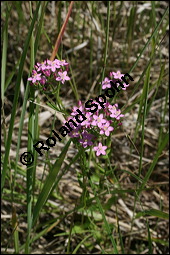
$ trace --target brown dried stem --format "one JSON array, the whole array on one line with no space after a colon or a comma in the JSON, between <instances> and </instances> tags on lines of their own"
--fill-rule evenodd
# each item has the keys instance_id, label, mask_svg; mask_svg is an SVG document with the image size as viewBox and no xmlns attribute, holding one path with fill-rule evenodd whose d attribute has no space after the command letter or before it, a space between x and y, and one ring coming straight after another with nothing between
<instances>
[{"instance_id":1,"label":"brown dried stem","mask_svg":"<svg viewBox=\"0 0 170 255\"><path fill-rule=\"evenodd\" d=\"M75 1L71 1L68 11L65 21L61 29L55 44L55 46L52 53L50 60L52 61L54 60L59 47L61 42L62 37L64 33L66 26L68 22L68 20L71 14L73 3Z\"/></svg>"}]
</instances>

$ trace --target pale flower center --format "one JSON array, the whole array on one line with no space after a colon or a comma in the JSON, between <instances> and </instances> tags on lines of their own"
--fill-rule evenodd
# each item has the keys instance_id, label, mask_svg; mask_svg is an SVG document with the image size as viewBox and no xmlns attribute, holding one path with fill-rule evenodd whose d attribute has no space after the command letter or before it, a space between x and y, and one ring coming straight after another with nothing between
<instances>
[{"instance_id":1,"label":"pale flower center","mask_svg":"<svg viewBox=\"0 0 170 255\"><path fill-rule=\"evenodd\" d=\"M101 117L98 117L97 122L99 122L103 119Z\"/></svg>"}]
</instances>

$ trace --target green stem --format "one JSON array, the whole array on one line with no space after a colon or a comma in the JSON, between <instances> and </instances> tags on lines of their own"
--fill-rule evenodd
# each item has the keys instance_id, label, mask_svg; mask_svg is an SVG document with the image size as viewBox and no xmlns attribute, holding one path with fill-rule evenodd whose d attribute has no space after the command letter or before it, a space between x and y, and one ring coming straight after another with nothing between
<instances>
[{"instance_id":1,"label":"green stem","mask_svg":"<svg viewBox=\"0 0 170 255\"><path fill-rule=\"evenodd\" d=\"M104 61L104 65L102 75L102 82L104 79L105 71L107 59L108 46L109 36L109 31L110 15L110 1L108 1L107 10L107 21L106 36L106 42L105 46ZM102 87L102 83L100 89L100 93L101 95Z\"/></svg>"}]
</instances>

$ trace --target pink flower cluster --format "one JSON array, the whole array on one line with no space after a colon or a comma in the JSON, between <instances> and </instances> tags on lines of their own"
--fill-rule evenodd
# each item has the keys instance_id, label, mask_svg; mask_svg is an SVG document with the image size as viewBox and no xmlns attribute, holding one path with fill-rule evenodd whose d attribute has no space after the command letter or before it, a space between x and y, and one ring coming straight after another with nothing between
<instances>
[{"instance_id":1,"label":"pink flower cluster","mask_svg":"<svg viewBox=\"0 0 170 255\"><path fill-rule=\"evenodd\" d=\"M113 80L120 79L118 80L122 81L121 77L125 75L120 73L122 72L118 71L116 72L110 72L110 79L107 77L105 77L104 81L102 83L102 89L111 88L110 80L111 81L115 81ZM124 88L122 88L122 90L126 90L126 87L130 86L128 85L130 84L123 83ZM117 86L118 88L118 85Z\"/></svg>"},{"instance_id":2,"label":"pink flower cluster","mask_svg":"<svg viewBox=\"0 0 170 255\"><path fill-rule=\"evenodd\" d=\"M68 67L69 64L64 60L60 60L56 59L54 61L50 61L48 59L41 63L37 63L34 67L34 70L32 71L32 75L29 79L28 77L28 81L31 81L32 84L37 85L37 87L44 89L42 90L46 90L48 89L48 85L53 88L55 81L60 81L63 85L66 80L70 80L69 76L67 75Z\"/></svg>"},{"instance_id":3,"label":"pink flower cluster","mask_svg":"<svg viewBox=\"0 0 170 255\"><path fill-rule=\"evenodd\" d=\"M75 128L73 124L71 128L74 128L69 134L70 137L78 139L78 141L85 149L89 146L93 146L94 151L96 151L96 156L102 155L106 155L106 151L107 147L100 142L96 144L98 139L101 138L106 138L110 136L110 135L118 125L121 125L120 118L124 116L125 115L121 114L121 110L119 109L117 104L111 105L107 100L105 104L103 102L104 108L104 110L98 102L94 100L93 103L97 105L98 107L97 111L94 114L88 111L83 105L81 101L79 101L78 106L78 108L74 106L71 115L73 116L77 115L77 109L81 111L81 113L87 118ZM69 117L68 121L73 118Z\"/></svg>"}]
</instances>

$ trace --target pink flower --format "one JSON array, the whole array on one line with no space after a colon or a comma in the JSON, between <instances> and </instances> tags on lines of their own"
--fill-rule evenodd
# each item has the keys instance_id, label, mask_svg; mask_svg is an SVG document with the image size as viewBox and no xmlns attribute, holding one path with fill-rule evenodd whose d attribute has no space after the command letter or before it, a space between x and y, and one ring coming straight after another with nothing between
<instances>
[{"instance_id":1,"label":"pink flower","mask_svg":"<svg viewBox=\"0 0 170 255\"><path fill-rule=\"evenodd\" d=\"M103 118L103 114L98 115L100 116L94 115L93 116L93 120L91 124L91 125L101 127L104 122L105 124L106 120Z\"/></svg>"},{"instance_id":2,"label":"pink flower","mask_svg":"<svg viewBox=\"0 0 170 255\"><path fill-rule=\"evenodd\" d=\"M59 65L64 66L69 64L64 60L57 60L59 61Z\"/></svg>"},{"instance_id":3,"label":"pink flower","mask_svg":"<svg viewBox=\"0 0 170 255\"><path fill-rule=\"evenodd\" d=\"M43 70L43 74L49 77L51 74L51 70L49 69L50 70L45 69L47 70Z\"/></svg>"},{"instance_id":4,"label":"pink flower","mask_svg":"<svg viewBox=\"0 0 170 255\"><path fill-rule=\"evenodd\" d=\"M106 77L102 83L102 89L110 88L111 87L110 80Z\"/></svg>"},{"instance_id":5,"label":"pink flower","mask_svg":"<svg viewBox=\"0 0 170 255\"><path fill-rule=\"evenodd\" d=\"M108 108L111 113L115 112L117 109L117 104L113 105L109 105Z\"/></svg>"},{"instance_id":6,"label":"pink flower","mask_svg":"<svg viewBox=\"0 0 170 255\"><path fill-rule=\"evenodd\" d=\"M98 146L97 146L93 148L94 150L95 152L96 150L96 155L99 156L100 154L105 155L106 155L106 151L105 151L107 148L107 146L102 146L101 142L100 144L99 142Z\"/></svg>"},{"instance_id":7,"label":"pink flower","mask_svg":"<svg viewBox=\"0 0 170 255\"><path fill-rule=\"evenodd\" d=\"M128 85L130 84L126 85L126 83L123 83L124 88L122 88L122 90L126 90L126 87L130 86Z\"/></svg>"},{"instance_id":8,"label":"pink flower","mask_svg":"<svg viewBox=\"0 0 170 255\"><path fill-rule=\"evenodd\" d=\"M95 136L91 134L90 134L85 131L82 135L83 135L83 139L79 139L79 141L82 145L85 149L88 145L89 146L93 145L93 142L90 140Z\"/></svg>"},{"instance_id":9,"label":"pink flower","mask_svg":"<svg viewBox=\"0 0 170 255\"><path fill-rule=\"evenodd\" d=\"M60 68L59 62L60 61L56 59L53 61L47 60L48 65L48 69L49 69L53 72L57 71L56 70L56 68Z\"/></svg>"},{"instance_id":10,"label":"pink flower","mask_svg":"<svg viewBox=\"0 0 170 255\"><path fill-rule=\"evenodd\" d=\"M47 80L45 76L42 76L40 82L42 85L46 85L45 84Z\"/></svg>"},{"instance_id":11,"label":"pink flower","mask_svg":"<svg viewBox=\"0 0 170 255\"><path fill-rule=\"evenodd\" d=\"M112 72L110 72L109 75L112 79Z\"/></svg>"},{"instance_id":12,"label":"pink flower","mask_svg":"<svg viewBox=\"0 0 170 255\"><path fill-rule=\"evenodd\" d=\"M114 112L112 109L110 116L110 117L115 118L118 120L125 115L121 114L121 110L120 109L116 109Z\"/></svg>"},{"instance_id":13,"label":"pink flower","mask_svg":"<svg viewBox=\"0 0 170 255\"><path fill-rule=\"evenodd\" d=\"M61 60L56 59L53 61L47 59L44 62L38 63L35 64L34 69L32 72L32 76L28 78L28 81L31 81L30 85L35 85L35 86L40 84L44 86L45 86L43 89L46 90L46 85L47 86L50 85L57 80L57 81L61 81L63 84L65 81L66 80L70 80L70 79L67 74L69 64L64 60L59 61ZM50 90L49 89L50 92L54 91L54 88L51 86L49 86ZM37 88L37 89L41 89L38 85Z\"/></svg>"},{"instance_id":14,"label":"pink flower","mask_svg":"<svg viewBox=\"0 0 170 255\"><path fill-rule=\"evenodd\" d=\"M121 79L122 76L124 76L124 74L120 74L122 73L118 70L115 74L115 72L112 72L112 76L113 75L115 79Z\"/></svg>"},{"instance_id":15,"label":"pink flower","mask_svg":"<svg viewBox=\"0 0 170 255\"><path fill-rule=\"evenodd\" d=\"M32 77L28 78L29 81L32 81L32 83L36 83L34 82L39 81L41 80L41 74L38 74L34 69L32 72Z\"/></svg>"},{"instance_id":16,"label":"pink flower","mask_svg":"<svg viewBox=\"0 0 170 255\"><path fill-rule=\"evenodd\" d=\"M57 81L61 81L63 85L65 81L66 80L70 80L70 79L67 75L67 71L63 71L65 72L58 72L58 75L61 76L56 78Z\"/></svg>"},{"instance_id":17,"label":"pink flower","mask_svg":"<svg viewBox=\"0 0 170 255\"><path fill-rule=\"evenodd\" d=\"M38 67L37 71L42 71L47 69L47 62L45 59L45 61L41 63L37 63L37 67Z\"/></svg>"},{"instance_id":18,"label":"pink flower","mask_svg":"<svg viewBox=\"0 0 170 255\"><path fill-rule=\"evenodd\" d=\"M76 138L80 137L80 135L79 131L81 127L82 126L79 126L75 128L74 126L74 128L69 134L70 137L75 138L76 136Z\"/></svg>"},{"instance_id":19,"label":"pink flower","mask_svg":"<svg viewBox=\"0 0 170 255\"><path fill-rule=\"evenodd\" d=\"M91 117L92 113L90 112L88 112L85 114L86 120L84 120L81 124L81 126L85 126L86 128L90 128L92 119L92 115Z\"/></svg>"},{"instance_id":20,"label":"pink flower","mask_svg":"<svg viewBox=\"0 0 170 255\"><path fill-rule=\"evenodd\" d=\"M114 129L111 125L110 127L110 123L108 120L107 122L103 124L100 128L101 128L100 133L101 134L106 134L104 135L109 136L111 131L115 130Z\"/></svg>"},{"instance_id":21,"label":"pink flower","mask_svg":"<svg viewBox=\"0 0 170 255\"><path fill-rule=\"evenodd\" d=\"M79 108L75 106L73 107L71 115L74 116L78 114L79 113L75 110L79 109L84 115L85 111L84 113L84 107L82 104Z\"/></svg>"}]
</instances>

